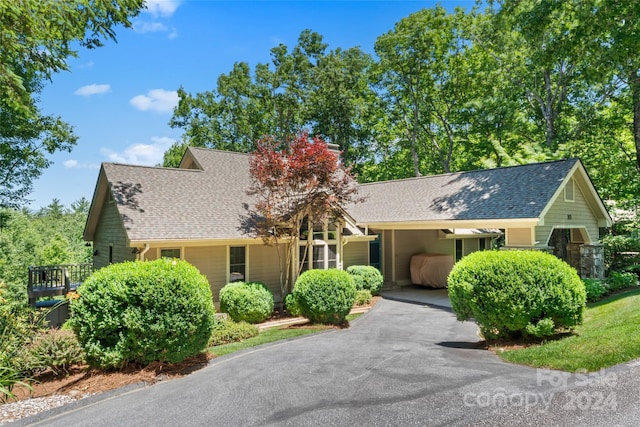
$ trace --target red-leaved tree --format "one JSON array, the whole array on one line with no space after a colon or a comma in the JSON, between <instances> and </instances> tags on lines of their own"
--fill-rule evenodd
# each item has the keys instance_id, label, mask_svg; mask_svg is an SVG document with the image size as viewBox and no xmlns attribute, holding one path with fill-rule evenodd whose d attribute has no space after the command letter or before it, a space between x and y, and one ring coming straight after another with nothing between
<instances>
[{"instance_id":1,"label":"red-leaved tree","mask_svg":"<svg viewBox=\"0 0 640 427\"><path fill-rule=\"evenodd\" d=\"M330 150L325 142L315 136L311 141L307 133L301 133L291 141L284 142L268 137L258 141L256 151L250 155L250 169L252 181L247 193L254 197L255 202L247 217L243 221L245 232L262 238L265 244L275 246L278 254L280 269L280 284L282 301L292 288L292 265L300 237L300 229L304 221L311 217L314 222L321 222L327 219L334 220L343 216L343 206L361 201L357 194L357 184L349 169L341 163L338 155Z\"/></svg>"}]
</instances>

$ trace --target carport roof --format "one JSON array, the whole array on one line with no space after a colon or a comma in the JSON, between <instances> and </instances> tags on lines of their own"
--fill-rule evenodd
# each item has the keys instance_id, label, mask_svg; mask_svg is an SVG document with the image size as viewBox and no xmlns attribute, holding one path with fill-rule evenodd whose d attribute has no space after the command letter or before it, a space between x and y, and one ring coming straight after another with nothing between
<instances>
[{"instance_id":1,"label":"carport roof","mask_svg":"<svg viewBox=\"0 0 640 427\"><path fill-rule=\"evenodd\" d=\"M522 219L539 218L556 193L560 186L580 161L576 159L564 160L484 170L479 170L365 184L360 186L360 195L366 198L365 202L347 207L347 211L361 224L403 222L512 219Z\"/></svg>"}]
</instances>

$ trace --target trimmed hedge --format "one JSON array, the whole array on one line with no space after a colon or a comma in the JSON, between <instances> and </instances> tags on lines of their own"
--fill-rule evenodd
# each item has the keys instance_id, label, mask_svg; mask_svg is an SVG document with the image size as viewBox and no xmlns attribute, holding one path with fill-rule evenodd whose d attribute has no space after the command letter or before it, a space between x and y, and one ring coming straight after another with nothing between
<instances>
[{"instance_id":1,"label":"trimmed hedge","mask_svg":"<svg viewBox=\"0 0 640 427\"><path fill-rule=\"evenodd\" d=\"M382 275L378 269L372 266L360 265L349 266L346 271L354 277L354 281L358 290L362 289L366 289L370 291L372 295L377 295L382 288L384 280Z\"/></svg>"},{"instance_id":2,"label":"trimmed hedge","mask_svg":"<svg viewBox=\"0 0 640 427\"><path fill-rule=\"evenodd\" d=\"M331 324L339 324L344 322L346 315L350 312L355 300L356 288L351 275L344 271L335 269L327 270L309 270L300 275L295 284L293 291L293 297L296 301L302 315L314 323Z\"/></svg>"},{"instance_id":3,"label":"trimmed hedge","mask_svg":"<svg viewBox=\"0 0 640 427\"><path fill-rule=\"evenodd\" d=\"M586 293L586 298L587 302L593 302L597 301L603 297L607 293L609 289L604 282L598 279L584 278L582 280L584 284Z\"/></svg>"},{"instance_id":4,"label":"trimmed hedge","mask_svg":"<svg viewBox=\"0 0 640 427\"><path fill-rule=\"evenodd\" d=\"M537 251L479 251L466 256L455 265L448 279L449 295L458 320L466 320L475 319L485 339L502 338L517 338L521 336L545 336L554 334L558 328L572 328L582 322L586 298L585 287L574 269L564 262L552 255Z\"/></svg>"},{"instance_id":5,"label":"trimmed hedge","mask_svg":"<svg viewBox=\"0 0 640 427\"><path fill-rule=\"evenodd\" d=\"M258 335L259 332L256 326L245 322L235 322L230 319L218 319L215 323L214 329L209 342L210 346L224 345L229 343L241 341Z\"/></svg>"},{"instance_id":6,"label":"trimmed hedge","mask_svg":"<svg viewBox=\"0 0 640 427\"><path fill-rule=\"evenodd\" d=\"M226 285L221 289L219 294L220 300L220 308L221 312L228 313L232 320L236 322L244 321L250 323L259 323L265 320L273 313L274 307L274 300L272 292L262 283L256 282L234 282Z\"/></svg>"},{"instance_id":7,"label":"trimmed hedge","mask_svg":"<svg viewBox=\"0 0 640 427\"><path fill-rule=\"evenodd\" d=\"M356 290L355 303L353 303L357 306L360 306L370 304L372 299L372 295L370 291L367 289Z\"/></svg>"},{"instance_id":8,"label":"trimmed hedge","mask_svg":"<svg viewBox=\"0 0 640 427\"><path fill-rule=\"evenodd\" d=\"M154 361L176 363L205 351L213 329L215 312L210 288L207 280L195 267L182 260L159 259L155 261L118 263L110 265L95 272L78 289L79 299L71 301L71 317L69 322L85 352L88 362L93 366L104 368L120 368L130 363L146 365Z\"/></svg>"}]
</instances>

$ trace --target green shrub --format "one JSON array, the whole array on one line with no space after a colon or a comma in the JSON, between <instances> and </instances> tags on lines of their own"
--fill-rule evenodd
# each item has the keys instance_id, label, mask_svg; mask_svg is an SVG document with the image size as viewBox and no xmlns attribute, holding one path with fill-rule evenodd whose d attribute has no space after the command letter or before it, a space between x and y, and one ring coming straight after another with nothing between
<instances>
[{"instance_id":1,"label":"green shrub","mask_svg":"<svg viewBox=\"0 0 640 427\"><path fill-rule=\"evenodd\" d=\"M154 261L112 264L95 272L77 289L80 298L71 302L71 317L69 322L85 352L87 360L91 365L103 368L119 368L131 363L145 365L155 361L178 363L203 351L206 347L212 332L215 314L211 292L206 278L195 267L182 260L159 259Z\"/></svg>"},{"instance_id":2,"label":"green shrub","mask_svg":"<svg viewBox=\"0 0 640 427\"><path fill-rule=\"evenodd\" d=\"M220 310L228 314L236 322L244 321L250 323L259 323L265 320L273 313L274 307L274 301L272 292L263 284L258 282L234 282L226 285L220 290Z\"/></svg>"},{"instance_id":3,"label":"green shrub","mask_svg":"<svg viewBox=\"0 0 640 427\"><path fill-rule=\"evenodd\" d=\"M346 316L350 311L354 303L356 291L351 275L342 270L331 269L327 270L310 270L303 273L297 280L293 290L293 294L298 303L302 315L314 323L333 324L339 324L344 322Z\"/></svg>"},{"instance_id":4,"label":"green shrub","mask_svg":"<svg viewBox=\"0 0 640 427\"><path fill-rule=\"evenodd\" d=\"M210 346L214 346L221 345L244 340L256 336L259 332L256 326L245 322L235 322L230 319L217 319L209 343Z\"/></svg>"},{"instance_id":5,"label":"green shrub","mask_svg":"<svg viewBox=\"0 0 640 427\"><path fill-rule=\"evenodd\" d=\"M384 280L382 275L378 269L372 266L358 265L348 266L346 271L353 276L359 277L363 280L356 279L355 282L357 289L368 289L372 295L377 295L382 288Z\"/></svg>"},{"instance_id":6,"label":"green shrub","mask_svg":"<svg viewBox=\"0 0 640 427\"><path fill-rule=\"evenodd\" d=\"M585 286L586 296L586 300L589 302L593 302L597 301L608 292L607 286L601 280L586 278L582 280Z\"/></svg>"},{"instance_id":7,"label":"green shrub","mask_svg":"<svg viewBox=\"0 0 640 427\"><path fill-rule=\"evenodd\" d=\"M603 237L602 241L604 248L604 254L605 268L608 274L614 271L623 271L636 264L640 264L640 240L629 236L617 235L608 235Z\"/></svg>"},{"instance_id":8,"label":"green shrub","mask_svg":"<svg viewBox=\"0 0 640 427\"><path fill-rule=\"evenodd\" d=\"M296 317L301 316L301 313L299 305L293 293L291 293L286 296L285 301L285 307L288 313L292 316Z\"/></svg>"},{"instance_id":9,"label":"green shrub","mask_svg":"<svg viewBox=\"0 0 640 427\"><path fill-rule=\"evenodd\" d=\"M24 358L26 367L31 373L36 374L46 370L50 370L57 375L61 372L67 372L72 365L79 364L83 364L85 360L83 350L78 341L73 331L66 329L49 329L40 331L30 344L24 350Z\"/></svg>"},{"instance_id":10,"label":"green shrub","mask_svg":"<svg viewBox=\"0 0 640 427\"><path fill-rule=\"evenodd\" d=\"M12 393L14 386L21 385L30 389L28 375L23 355L24 349L35 334L44 329L44 317L39 315L36 311L12 299L11 294L6 285L0 281L0 404L16 397Z\"/></svg>"},{"instance_id":11,"label":"green shrub","mask_svg":"<svg viewBox=\"0 0 640 427\"><path fill-rule=\"evenodd\" d=\"M612 271L606 281L608 288L612 291L637 286L638 284L637 276L633 273Z\"/></svg>"},{"instance_id":12,"label":"green shrub","mask_svg":"<svg viewBox=\"0 0 640 427\"><path fill-rule=\"evenodd\" d=\"M365 305L371 303L372 297L371 292L367 289L356 290L355 303L353 303L357 306Z\"/></svg>"},{"instance_id":13,"label":"green shrub","mask_svg":"<svg viewBox=\"0 0 640 427\"><path fill-rule=\"evenodd\" d=\"M540 336L553 334L557 328L571 328L581 323L584 311L586 295L584 286L574 269L564 262L550 254L537 251L478 251L465 257L455 265L448 279L449 295L458 320L467 320L475 318L485 338L514 338L530 335Z\"/></svg>"},{"instance_id":14,"label":"green shrub","mask_svg":"<svg viewBox=\"0 0 640 427\"><path fill-rule=\"evenodd\" d=\"M25 387L32 391L32 387L28 383L23 374L19 370L9 366L4 366L0 365L0 403L7 403L10 399L15 399L15 395L13 393L13 389L16 385Z\"/></svg>"},{"instance_id":15,"label":"green shrub","mask_svg":"<svg viewBox=\"0 0 640 427\"><path fill-rule=\"evenodd\" d=\"M355 274L351 274L351 277L357 290L363 290L365 289L364 285L365 287L364 277L360 275Z\"/></svg>"}]
</instances>

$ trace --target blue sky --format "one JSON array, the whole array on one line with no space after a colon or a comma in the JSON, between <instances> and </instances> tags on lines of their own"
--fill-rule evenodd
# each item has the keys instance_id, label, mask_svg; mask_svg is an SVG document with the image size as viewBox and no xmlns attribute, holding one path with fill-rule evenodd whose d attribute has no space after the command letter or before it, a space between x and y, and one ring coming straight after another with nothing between
<instances>
[{"instance_id":1,"label":"blue sky","mask_svg":"<svg viewBox=\"0 0 640 427\"><path fill-rule=\"evenodd\" d=\"M181 138L181 129L171 129L168 124L177 101L176 90L181 86L193 93L214 89L219 75L230 71L235 62L245 61L253 68L258 63L270 62L270 48L282 43L290 47L294 46L301 31L308 28L321 34L330 49L359 46L371 54L377 37L393 29L396 22L418 10L435 6L433 1L258 1L173 0L147 0L148 9L135 18L133 29L117 28L117 43L107 42L104 47L93 50L79 50L79 57L70 60L70 72L56 74L40 95L43 113L59 115L73 126L79 142L71 153L58 153L51 158L55 162L35 183L29 208L36 209L48 205L55 197L67 206L84 196L91 201L101 162L114 162L144 165L156 165L162 161L162 154L173 142ZM447 0L439 2L449 10L457 6L472 7L474 0Z\"/></svg>"}]
</instances>

